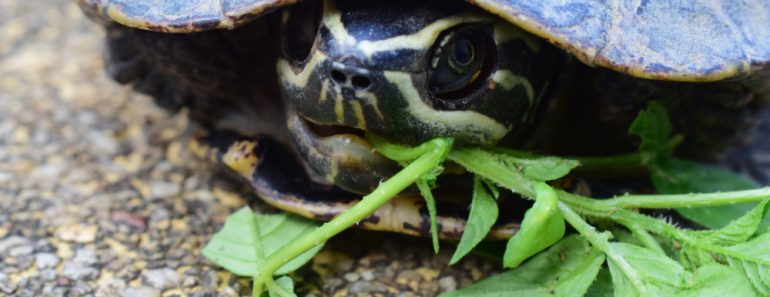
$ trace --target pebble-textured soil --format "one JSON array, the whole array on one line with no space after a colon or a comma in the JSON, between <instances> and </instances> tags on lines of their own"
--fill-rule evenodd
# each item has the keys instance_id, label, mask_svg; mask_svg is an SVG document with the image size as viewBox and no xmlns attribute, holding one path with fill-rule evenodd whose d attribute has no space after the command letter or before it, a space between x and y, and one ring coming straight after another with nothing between
<instances>
[{"instance_id":1,"label":"pebble-textured soil","mask_svg":"<svg viewBox=\"0 0 770 297\"><path fill-rule=\"evenodd\" d=\"M255 198L238 182L226 178L210 164L192 157L186 150L186 119L184 115L173 116L154 106L150 100L110 81L102 71L101 52L102 31L83 16L73 1L26 0L22 1L0 1L0 296L236 296L250 293L249 280L236 278L214 266L200 255L201 247L222 224L228 214ZM472 256L451 268L447 264L452 248L447 244L438 256L434 256L428 240L388 234L354 231L336 238L306 267L295 275L302 294L313 296L428 296L467 285L499 269L494 263ZM262 203L256 201L251 205L259 211L274 211Z\"/></svg>"}]
</instances>

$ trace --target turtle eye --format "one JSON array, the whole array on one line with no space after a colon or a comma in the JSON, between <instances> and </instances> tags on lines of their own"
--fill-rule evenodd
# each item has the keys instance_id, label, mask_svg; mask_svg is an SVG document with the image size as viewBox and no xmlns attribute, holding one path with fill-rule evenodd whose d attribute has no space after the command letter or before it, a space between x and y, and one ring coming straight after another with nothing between
<instances>
[{"instance_id":1,"label":"turtle eye","mask_svg":"<svg viewBox=\"0 0 770 297\"><path fill-rule=\"evenodd\" d=\"M479 88L492 67L495 47L487 33L482 31L478 26L465 25L458 27L452 28L442 33L434 46L428 69L428 85L433 97L446 100L455 100L463 98L472 93Z\"/></svg>"},{"instance_id":2,"label":"turtle eye","mask_svg":"<svg viewBox=\"0 0 770 297\"><path fill-rule=\"evenodd\" d=\"M451 57L450 62L460 66L467 66L473 61L475 52L474 51L474 45L470 41L463 39L455 42L452 48L452 53Z\"/></svg>"}]
</instances>

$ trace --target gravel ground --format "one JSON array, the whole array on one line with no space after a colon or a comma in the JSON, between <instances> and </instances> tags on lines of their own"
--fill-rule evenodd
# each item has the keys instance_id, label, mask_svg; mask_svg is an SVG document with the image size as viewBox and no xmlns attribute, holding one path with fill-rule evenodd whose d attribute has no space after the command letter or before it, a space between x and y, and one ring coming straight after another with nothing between
<instances>
[{"instance_id":1,"label":"gravel ground","mask_svg":"<svg viewBox=\"0 0 770 297\"><path fill-rule=\"evenodd\" d=\"M249 293L249 280L235 277L219 269L201 257L200 250L229 214L249 201L257 211L272 211L239 183L225 178L213 166L193 157L186 150L186 119L184 115L173 116L154 106L150 100L114 83L104 75L100 58L102 31L87 20L71 1L27 0L23 1L0 1L0 296L235 296ZM313 296L428 296L467 285L500 269L495 264L472 256L453 267L446 266L452 249L446 246L438 256L433 254L428 240L381 233L351 231L331 241L312 263L296 274L302 293Z\"/></svg>"}]
</instances>

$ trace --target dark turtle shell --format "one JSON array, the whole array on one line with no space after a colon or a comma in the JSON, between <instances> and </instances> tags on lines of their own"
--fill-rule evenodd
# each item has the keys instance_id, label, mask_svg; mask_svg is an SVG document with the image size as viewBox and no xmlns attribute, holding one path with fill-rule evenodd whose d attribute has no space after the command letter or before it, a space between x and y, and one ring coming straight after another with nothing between
<instances>
[{"instance_id":1,"label":"dark turtle shell","mask_svg":"<svg viewBox=\"0 0 770 297\"><path fill-rule=\"evenodd\" d=\"M681 81L716 81L728 79L742 79L759 72L765 72L770 62L770 2L760 0L674 1L667 0L611 1L580 0L554 1L525 0L470 0L468 1L491 12L571 53L587 65L604 67L634 76L653 79ZM149 0L79 0L88 13L97 14L127 26L163 32L191 32L219 28L231 29L254 19L267 12L300 1L296 0L201 0L179 1Z\"/></svg>"},{"instance_id":2,"label":"dark turtle shell","mask_svg":"<svg viewBox=\"0 0 770 297\"><path fill-rule=\"evenodd\" d=\"M154 31L180 33L195 32L218 28L223 29L232 29L250 21L269 11L298 2L300 0L195 0L175 1L153 0L77 0L87 14L96 14L126 26Z\"/></svg>"}]
</instances>

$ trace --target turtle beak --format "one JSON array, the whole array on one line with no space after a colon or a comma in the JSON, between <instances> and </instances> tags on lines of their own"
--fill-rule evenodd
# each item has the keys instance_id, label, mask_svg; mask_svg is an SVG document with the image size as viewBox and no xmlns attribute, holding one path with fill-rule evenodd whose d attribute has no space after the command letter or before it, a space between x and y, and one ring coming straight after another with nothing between
<instances>
[{"instance_id":1,"label":"turtle beak","mask_svg":"<svg viewBox=\"0 0 770 297\"><path fill-rule=\"evenodd\" d=\"M375 152L373 146L363 138L363 131L344 126L328 125L318 125L299 114L290 106L287 117L287 124L294 142L303 158L308 165L326 181L351 192L362 194L368 193L375 189L381 181L386 179L398 172L400 167L394 162Z\"/></svg>"}]
</instances>

